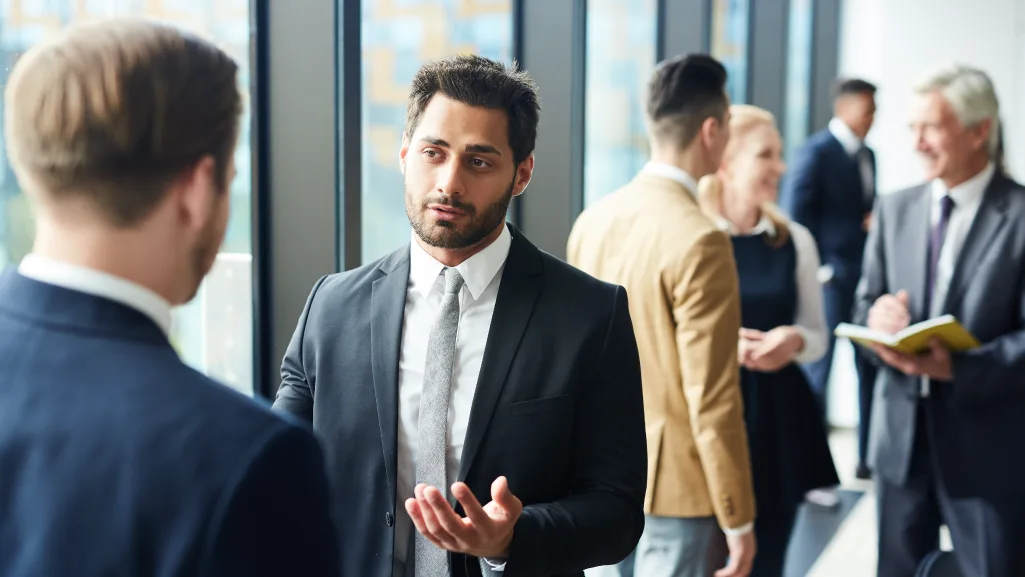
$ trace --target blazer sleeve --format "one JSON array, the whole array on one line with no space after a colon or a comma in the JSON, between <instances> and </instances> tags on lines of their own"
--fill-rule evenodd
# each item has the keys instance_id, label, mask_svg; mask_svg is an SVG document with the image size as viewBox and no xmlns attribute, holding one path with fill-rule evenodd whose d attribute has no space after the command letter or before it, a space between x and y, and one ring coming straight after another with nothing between
<instances>
[{"instance_id":1,"label":"blazer sleeve","mask_svg":"<svg viewBox=\"0 0 1025 577\"><path fill-rule=\"evenodd\" d=\"M780 207L795 221L809 229L814 235L817 231L815 220L816 203L815 201L817 185L816 166L818 156L816 147L808 145L799 149L791 166L780 195Z\"/></svg>"},{"instance_id":2,"label":"blazer sleeve","mask_svg":"<svg viewBox=\"0 0 1025 577\"><path fill-rule=\"evenodd\" d=\"M700 238L685 258L673 296L673 311L676 328L676 341L681 367L683 393L687 401L693 434L719 524L724 529L736 529L751 523L756 515L742 397L739 384L738 339L740 324L739 282L731 242L721 231L711 231Z\"/></svg>"},{"instance_id":3,"label":"blazer sleeve","mask_svg":"<svg viewBox=\"0 0 1025 577\"><path fill-rule=\"evenodd\" d=\"M526 506L516 526L504 577L569 574L592 567L613 564L623 559L635 548L644 526L643 502L647 476L647 459L639 357L629 312L626 291L617 286L611 316L601 349L592 356L594 362L583 375L588 382L581 387L574 417L573 444L573 487L571 496L552 503Z\"/></svg>"},{"instance_id":4,"label":"blazer sleeve","mask_svg":"<svg viewBox=\"0 0 1025 577\"><path fill-rule=\"evenodd\" d=\"M307 422L313 422L313 391L306 372L303 359L303 348L310 311L317 292L327 276L318 280L311 291L283 359L281 369L281 382L272 409L291 414Z\"/></svg>"},{"instance_id":5,"label":"blazer sleeve","mask_svg":"<svg viewBox=\"0 0 1025 577\"><path fill-rule=\"evenodd\" d=\"M883 207L884 203L876 202L865 246L862 269L862 275L856 288L854 309L852 315L853 323L862 326L867 326L869 311L877 299L884 295L889 293L886 277L886 250L883 231L885 218ZM863 348L859 352L863 353L866 359L878 366L883 366L882 360L871 349Z\"/></svg>"},{"instance_id":6,"label":"blazer sleeve","mask_svg":"<svg viewBox=\"0 0 1025 577\"><path fill-rule=\"evenodd\" d=\"M953 394L961 404L978 406L1025 401L1025 386L1020 375L1025 374L1025 330L1018 330L1006 334L986 343L977 349L953 355ZM1025 277L1012 280L1019 289L1017 306L1018 326L1025 326Z\"/></svg>"},{"instance_id":7,"label":"blazer sleeve","mask_svg":"<svg viewBox=\"0 0 1025 577\"><path fill-rule=\"evenodd\" d=\"M330 515L331 508L321 449L312 434L293 424L278 428L263 442L241 472L237 481L213 513L212 536L204 576L243 575L250 577L278 577L284 575L301 575L309 577L337 577L340 567L336 530Z\"/></svg>"}]
</instances>

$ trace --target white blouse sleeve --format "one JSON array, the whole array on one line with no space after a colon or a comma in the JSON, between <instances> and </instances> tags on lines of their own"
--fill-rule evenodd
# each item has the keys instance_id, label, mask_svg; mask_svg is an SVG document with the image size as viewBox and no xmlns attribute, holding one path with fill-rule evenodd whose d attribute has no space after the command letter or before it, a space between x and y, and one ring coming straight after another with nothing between
<instances>
[{"instance_id":1,"label":"white blouse sleeve","mask_svg":"<svg viewBox=\"0 0 1025 577\"><path fill-rule=\"evenodd\" d=\"M788 224L795 248L797 260L796 272L797 304L794 325L804 338L804 347L796 356L794 360L799 363L806 363L818 360L825 354L828 344L828 330L826 322L821 285L818 278L820 258L814 239L808 229L792 220Z\"/></svg>"}]
</instances>

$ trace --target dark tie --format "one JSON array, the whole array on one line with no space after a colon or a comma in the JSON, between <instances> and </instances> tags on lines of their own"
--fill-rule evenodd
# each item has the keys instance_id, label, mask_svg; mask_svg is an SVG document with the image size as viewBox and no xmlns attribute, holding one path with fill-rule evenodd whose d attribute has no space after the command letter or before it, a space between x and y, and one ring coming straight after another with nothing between
<instances>
[{"instance_id":1,"label":"dark tie","mask_svg":"<svg viewBox=\"0 0 1025 577\"><path fill-rule=\"evenodd\" d=\"M929 250L929 256L928 283L926 289L925 310L926 316L931 316L932 299L937 272L939 258L944 241L948 223L955 202L949 195L944 195L941 199L939 219L931 231Z\"/></svg>"},{"instance_id":2,"label":"dark tie","mask_svg":"<svg viewBox=\"0 0 1025 577\"><path fill-rule=\"evenodd\" d=\"M863 200L867 208L866 212L871 211L874 200L874 184L871 178L871 152L868 147L862 146L854 156L857 171L862 187Z\"/></svg>"}]
</instances>

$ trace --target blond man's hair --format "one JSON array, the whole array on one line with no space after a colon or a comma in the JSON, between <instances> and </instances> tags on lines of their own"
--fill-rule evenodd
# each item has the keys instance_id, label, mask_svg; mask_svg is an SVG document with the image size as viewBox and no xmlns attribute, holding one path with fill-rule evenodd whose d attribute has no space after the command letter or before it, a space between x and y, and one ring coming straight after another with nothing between
<instances>
[{"instance_id":1,"label":"blond man's hair","mask_svg":"<svg viewBox=\"0 0 1025 577\"><path fill-rule=\"evenodd\" d=\"M169 25L141 19L119 18L72 26L26 52L15 66L5 93L5 139L10 162L30 197L47 205L84 201L113 226L129 227L146 217L166 195L169 186L204 157L214 158L218 189L227 191L230 163L238 138L242 99L237 82L238 66L227 54L210 43Z\"/></svg>"}]
</instances>

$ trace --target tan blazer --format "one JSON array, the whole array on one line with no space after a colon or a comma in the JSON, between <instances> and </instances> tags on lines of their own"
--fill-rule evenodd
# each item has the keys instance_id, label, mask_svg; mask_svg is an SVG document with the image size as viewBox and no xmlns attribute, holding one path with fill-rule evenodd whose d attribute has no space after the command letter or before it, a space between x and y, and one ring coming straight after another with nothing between
<instances>
[{"instance_id":1,"label":"tan blazer","mask_svg":"<svg viewBox=\"0 0 1025 577\"><path fill-rule=\"evenodd\" d=\"M755 509L737 356L740 309L738 280L731 242L700 210L691 192L673 180L642 173L630 183L582 213L574 225L568 244L568 262L594 276L626 288L640 356L647 432L648 475L645 510L650 515L681 518L716 516L721 528L739 528L754 520Z\"/></svg>"}]
</instances>

